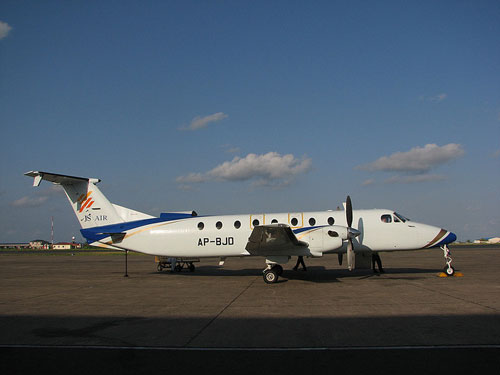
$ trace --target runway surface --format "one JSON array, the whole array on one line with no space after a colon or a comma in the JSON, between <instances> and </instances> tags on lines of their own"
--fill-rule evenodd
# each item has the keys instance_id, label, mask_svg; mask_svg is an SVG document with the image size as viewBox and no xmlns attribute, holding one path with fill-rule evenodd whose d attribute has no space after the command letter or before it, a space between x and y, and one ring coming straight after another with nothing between
<instances>
[{"instance_id":1,"label":"runway surface","mask_svg":"<svg viewBox=\"0 0 500 375\"><path fill-rule=\"evenodd\" d=\"M268 286L262 279L263 258L228 259L222 269L215 260L198 262L196 272L157 272L153 257L128 256L128 277L124 277L124 256L36 256L0 255L0 373L25 373L42 369L53 372L87 373L100 368L109 373L136 373L151 370L204 371L214 368L229 371L270 373L277 368L287 372L336 369L388 372L404 369L407 373L460 370L475 362L475 370L497 368L500 364L500 284L497 273L500 266L500 247L452 247L453 265L464 277L438 278L444 264L441 250L383 253L382 258L386 274L376 275L367 270L347 271L338 265L336 256L326 256L322 259L306 259L308 272L292 271L293 262L288 264L279 283Z\"/></svg>"}]
</instances>

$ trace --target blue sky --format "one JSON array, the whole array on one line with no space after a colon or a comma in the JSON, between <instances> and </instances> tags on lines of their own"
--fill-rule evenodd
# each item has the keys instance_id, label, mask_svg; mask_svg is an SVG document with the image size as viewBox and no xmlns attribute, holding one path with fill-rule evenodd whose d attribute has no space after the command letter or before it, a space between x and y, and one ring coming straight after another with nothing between
<instances>
[{"instance_id":1,"label":"blue sky","mask_svg":"<svg viewBox=\"0 0 500 375\"><path fill-rule=\"evenodd\" d=\"M496 1L319 1L310 3L303 1L5 1L0 3L0 122L2 131L0 195L0 242L11 242L50 237L50 216L54 217L56 242L81 238L77 222L62 192L45 183L35 190L23 172L38 170L103 179L99 186L112 202L152 214L193 209L202 214L303 211L336 208L350 193L355 208L391 208L415 220L453 230L461 241L500 234L500 4Z\"/></svg>"}]
</instances>

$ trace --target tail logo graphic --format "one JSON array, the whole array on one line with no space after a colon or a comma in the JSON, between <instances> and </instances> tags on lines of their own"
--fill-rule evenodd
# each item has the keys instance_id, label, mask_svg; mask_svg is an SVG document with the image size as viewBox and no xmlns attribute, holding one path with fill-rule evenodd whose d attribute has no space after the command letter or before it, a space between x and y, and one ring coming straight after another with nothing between
<instances>
[{"instance_id":1,"label":"tail logo graphic","mask_svg":"<svg viewBox=\"0 0 500 375\"><path fill-rule=\"evenodd\" d=\"M84 216L79 220L85 223L91 221L95 222L96 224L99 222L108 221L108 218L106 214L94 215L93 216L92 212L87 211L94 205L95 201L92 196L92 191L89 191L85 194L81 194L79 198L77 199L77 203L80 204L80 209L77 208L78 212L81 213L85 210ZM99 210L98 206L95 210Z\"/></svg>"},{"instance_id":2,"label":"tail logo graphic","mask_svg":"<svg viewBox=\"0 0 500 375\"><path fill-rule=\"evenodd\" d=\"M79 202L81 206L80 207L79 212L82 213L84 209L89 208L96 202L91 198L92 191L90 191L86 194L87 195L83 194L77 199L78 204Z\"/></svg>"}]
</instances>

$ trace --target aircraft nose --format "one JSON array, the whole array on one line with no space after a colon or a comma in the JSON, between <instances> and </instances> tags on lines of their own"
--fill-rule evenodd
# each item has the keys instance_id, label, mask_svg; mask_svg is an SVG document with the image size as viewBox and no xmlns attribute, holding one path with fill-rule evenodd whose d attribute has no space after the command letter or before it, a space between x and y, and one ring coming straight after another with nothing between
<instances>
[{"instance_id":1,"label":"aircraft nose","mask_svg":"<svg viewBox=\"0 0 500 375\"><path fill-rule=\"evenodd\" d=\"M444 243L447 244L451 243L456 241L457 237L453 232L449 232L449 233L444 240Z\"/></svg>"}]
</instances>

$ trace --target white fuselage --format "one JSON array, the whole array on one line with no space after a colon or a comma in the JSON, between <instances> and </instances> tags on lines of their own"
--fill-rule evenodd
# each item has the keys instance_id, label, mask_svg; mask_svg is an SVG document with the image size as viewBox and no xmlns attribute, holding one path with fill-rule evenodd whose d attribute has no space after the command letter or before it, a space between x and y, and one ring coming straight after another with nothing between
<instances>
[{"instance_id":1,"label":"white fuselage","mask_svg":"<svg viewBox=\"0 0 500 375\"><path fill-rule=\"evenodd\" d=\"M299 255L320 256L325 253L346 252L346 242L335 248L323 247L323 236L318 235L320 230L331 225L347 226L345 211L320 211L322 212L283 213L188 217L179 219L149 222L145 220L138 221L137 226L120 230L120 225L116 225L118 231L124 234L121 238L113 240L111 236L102 235L101 239L89 241L92 245L117 248L135 251L153 255L175 257L226 257L251 255L245 249L254 226L278 223L289 225L299 240L308 243L310 251ZM354 241L354 248L358 251L390 251L419 249L432 247L451 242L456 238L454 234L441 228L402 219L390 210L354 210L352 227L362 232Z\"/></svg>"}]
</instances>

